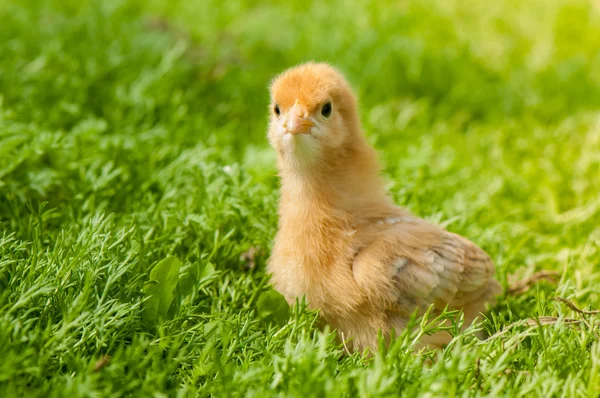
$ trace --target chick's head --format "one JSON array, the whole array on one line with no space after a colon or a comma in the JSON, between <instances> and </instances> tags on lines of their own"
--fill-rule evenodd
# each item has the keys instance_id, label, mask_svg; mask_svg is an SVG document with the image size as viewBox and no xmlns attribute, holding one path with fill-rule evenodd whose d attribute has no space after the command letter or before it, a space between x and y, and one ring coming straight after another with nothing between
<instances>
[{"instance_id":1,"label":"chick's head","mask_svg":"<svg viewBox=\"0 0 600 398\"><path fill-rule=\"evenodd\" d=\"M271 100L269 112L270 120L268 136L271 144L282 156L303 163L319 160L333 151L338 150L352 139L353 135L358 134L358 121L355 98L347 82L339 72L328 64L320 63L307 63L285 71L274 79L270 88Z\"/></svg>"}]
</instances>

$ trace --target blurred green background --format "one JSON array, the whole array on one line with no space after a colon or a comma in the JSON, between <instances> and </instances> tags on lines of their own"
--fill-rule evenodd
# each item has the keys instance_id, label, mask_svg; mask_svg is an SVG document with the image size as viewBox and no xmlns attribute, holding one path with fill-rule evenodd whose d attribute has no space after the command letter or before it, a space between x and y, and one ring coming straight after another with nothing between
<instances>
[{"instance_id":1,"label":"blurred green background","mask_svg":"<svg viewBox=\"0 0 600 398\"><path fill-rule=\"evenodd\" d=\"M558 286L542 285L519 297L503 297L485 325L491 334L520 319L539 316L580 316L550 298L558 295L597 308L600 264L600 3L593 1L483 1L469 0L288 2L127 0L114 1L3 0L0 4L0 355L0 387L7 395L26 392L30 396L188 395L381 396L512 394L598 396L600 351L595 320L576 332L561 323L531 332L517 328L486 344L461 336L432 367L423 366L424 357L411 355L408 340L401 340L391 354L382 350L373 361L356 355L339 359L341 351L329 333L316 330L314 313L298 307L285 325L265 324L257 314L257 298L269 288L264 266L276 228L277 182L274 154L265 141L269 81L283 69L310 60L330 62L344 72L358 94L363 128L380 155L389 191L399 204L474 240L492 255L504 286L544 268L562 272ZM167 320L149 329L142 319L144 287L153 266L168 255L176 255L182 262L174 309ZM112 362L96 368L107 354Z\"/></svg>"}]
</instances>

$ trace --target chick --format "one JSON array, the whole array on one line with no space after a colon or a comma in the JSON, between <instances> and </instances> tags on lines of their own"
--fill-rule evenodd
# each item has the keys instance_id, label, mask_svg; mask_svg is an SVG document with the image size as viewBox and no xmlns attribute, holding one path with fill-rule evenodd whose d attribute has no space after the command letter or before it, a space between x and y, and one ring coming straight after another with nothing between
<instances>
[{"instance_id":1,"label":"chick","mask_svg":"<svg viewBox=\"0 0 600 398\"><path fill-rule=\"evenodd\" d=\"M278 231L268 266L274 286L291 304L304 295L310 307L318 309L325 321L335 328L351 350L359 351L377 348L379 332L387 336L404 328L414 311L424 312L432 303L436 309L451 308L464 309L465 325L469 325L502 290L494 277L495 269L490 257L481 249L468 240L419 218L394 204L386 194L381 180L375 152L361 132L355 97L343 76L332 67L323 63L307 63L288 70L275 78L270 88L271 99L268 138L277 155L277 162L281 183ZM422 338L421 344L440 348L452 338L446 331Z\"/></svg>"}]
</instances>

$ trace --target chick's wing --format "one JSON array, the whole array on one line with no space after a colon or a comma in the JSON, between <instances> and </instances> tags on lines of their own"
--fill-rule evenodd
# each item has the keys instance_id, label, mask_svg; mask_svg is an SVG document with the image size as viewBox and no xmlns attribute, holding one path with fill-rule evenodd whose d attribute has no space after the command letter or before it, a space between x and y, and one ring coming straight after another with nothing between
<instances>
[{"instance_id":1,"label":"chick's wing","mask_svg":"<svg viewBox=\"0 0 600 398\"><path fill-rule=\"evenodd\" d=\"M413 223L401 223L382 232L380 236L360 251L356 257L353 266L354 277L358 285L362 287L371 300L383 300L392 311L410 315L415 309L426 309L431 303L440 309L448 305L452 307L461 307L478 300L489 301L500 289L499 284L493 279L495 270L492 260L484 251L465 238L432 225L423 222Z\"/></svg>"}]
</instances>

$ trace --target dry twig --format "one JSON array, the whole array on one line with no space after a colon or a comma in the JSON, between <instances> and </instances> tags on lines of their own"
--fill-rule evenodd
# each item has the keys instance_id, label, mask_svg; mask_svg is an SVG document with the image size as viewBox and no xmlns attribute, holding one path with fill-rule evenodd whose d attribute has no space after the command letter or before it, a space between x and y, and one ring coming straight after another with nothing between
<instances>
[{"instance_id":1,"label":"dry twig","mask_svg":"<svg viewBox=\"0 0 600 398\"><path fill-rule=\"evenodd\" d=\"M554 297L553 300L564 303L566 305L574 311L582 315L598 315L600 314L600 310L592 310L590 311L586 310L582 310L575 305L572 301L561 297Z\"/></svg>"},{"instance_id":2,"label":"dry twig","mask_svg":"<svg viewBox=\"0 0 600 398\"><path fill-rule=\"evenodd\" d=\"M583 323L579 320L570 318L560 318L552 316L541 316L537 318L530 318L518 321L508 325L504 328L493 335L487 338L486 341L491 340L500 336L506 333L515 327L519 326L523 326L536 327L554 324L560 320L567 325Z\"/></svg>"},{"instance_id":3,"label":"dry twig","mask_svg":"<svg viewBox=\"0 0 600 398\"><path fill-rule=\"evenodd\" d=\"M536 273L529 277L523 280L517 282L511 285L508 289L507 294L509 295L516 296L524 293L531 289L534 285L542 281L545 281L551 283L557 283L560 278L560 273L557 271L549 270L545 270Z\"/></svg>"},{"instance_id":4,"label":"dry twig","mask_svg":"<svg viewBox=\"0 0 600 398\"><path fill-rule=\"evenodd\" d=\"M93 371L94 373L98 372L103 368L109 364L112 356L106 355L104 356L98 360L94 366Z\"/></svg>"}]
</instances>

